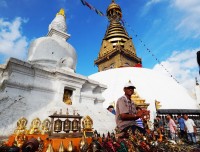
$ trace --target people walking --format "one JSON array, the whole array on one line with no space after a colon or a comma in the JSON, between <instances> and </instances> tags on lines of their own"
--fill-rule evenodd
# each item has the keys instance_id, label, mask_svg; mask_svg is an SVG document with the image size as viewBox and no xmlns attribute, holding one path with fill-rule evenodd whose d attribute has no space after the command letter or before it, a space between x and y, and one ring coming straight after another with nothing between
<instances>
[{"instance_id":1,"label":"people walking","mask_svg":"<svg viewBox=\"0 0 200 152\"><path fill-rule=\"evenodd\" d=\"M187 114L184 114L184 118L185 122L184 120L185 125L185 129L187 133L188 139L191 144L196 144L197 140L196 142L196 132L197 134L196 126L193 120L191 119L189 119Z\"/></svg>"}]
</instances>

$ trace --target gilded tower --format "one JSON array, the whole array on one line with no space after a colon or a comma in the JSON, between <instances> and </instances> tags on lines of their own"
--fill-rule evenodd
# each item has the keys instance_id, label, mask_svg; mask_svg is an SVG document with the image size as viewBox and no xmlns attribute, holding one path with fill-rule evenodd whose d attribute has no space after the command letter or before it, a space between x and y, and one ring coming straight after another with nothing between
<instances>
[{"instance_id":1,"label":"gilded tower","mask_svg":"<svg viewBox=\"0 0 200 152\"><path fill-rule=\"evenodd\" d=\"M113 68L127 67L131 67L136 65L141 62L141 58L137 57L135 48L131 38L128 34L125 29L120 22L122 17L122 12L120 6L116 4L114 0L112 0L112 3L108 6L107 11L107 17L109 21L109 25L107 29L104 37L102 43L100 51L98 55L98 57L94 62L98 67L98 71L102 71Z\"/></svg>"}]
</instances>

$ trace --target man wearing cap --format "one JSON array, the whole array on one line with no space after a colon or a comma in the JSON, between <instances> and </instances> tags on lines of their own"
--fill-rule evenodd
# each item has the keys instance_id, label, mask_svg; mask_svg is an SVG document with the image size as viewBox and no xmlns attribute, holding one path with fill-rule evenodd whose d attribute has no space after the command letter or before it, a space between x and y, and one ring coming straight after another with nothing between
<instances>
[{"instance_id":1,"label":"man wearing cap","mask_svg":"<svg viewBox=\"0 0 200 152\"><path fill-rule=\"evenodd\" d=\"M116 121L117 127L121 132L125 132L131 127L133 134L137 128L141 133L145 133L144 129L142 129L139 127L137 125L135 121L136 120L139 118L141 118L146 115L147 115L147 111L143 110L137 111L135 105L133 101L131 101L131 97L134 92L135 87L130 81L124 85L124 95L118 99L116 106Z\"/></svg>"}]
</instances>

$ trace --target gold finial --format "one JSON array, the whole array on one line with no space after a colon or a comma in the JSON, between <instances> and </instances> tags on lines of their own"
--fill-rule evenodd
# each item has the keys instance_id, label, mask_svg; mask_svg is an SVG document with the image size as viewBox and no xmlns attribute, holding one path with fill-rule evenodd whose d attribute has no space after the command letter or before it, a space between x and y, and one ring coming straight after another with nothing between
<instances>
[{"instance_id":1,"label":"gold finial","mask_svg":"<svg viewBox=\"0 0 200 152\"><path fill-rule=\"evenodd\" d=\"M53 149L52 145L51 144L50 142L49 144L46 152L54 152Z\"/></svg>"},{"instance_id":2,"label":"gold finial","mask_svg":"<svg viewBox=\"0 0 200 152\"><path fill-rule=\"evenodd\" d=\"M68 146L67 149L68 152L72 152L74 149L74 147L72 141L70 141Z\"/></svg>"},{"instance_id":3,"label":"gold finial","mask_svg":"<svg viewBox=\"0 0 200 152\"><path fill-rule=\"evenodd\" d=\"M87 146L87 143L85 139L84 135L83 135L79 143L79 146L80 150L83 150L83 148L86 144Z\"/></svg>"},{"instance_id":4,"label":"gold finial","mask_svg":"<svg viewBox=\"0 0 200 152\"><path fill-rule=\"evenodd\" d=\"M59 147L59 151L57 152L64 152L65 151L64 148L63 141L61 141L61 143Z\"/></svg>"},{"instance_id":5,"label":"gold finial","mask_svg":"<svg viewBox=\"0 0 200 152\"><path fill-rule=\"evenodd\" d=\"M155 101L155 107L157 111L161 106L160 102L156 100Z\"/></svg>"},{"instance_id":6,"label":"gold finial","mask_svg":"<svg viewBox=\"0 0 200 152\"><path fill-rule=\"evenodd\" d=\"M65 17L65 12L63 8L59 9L61 10L55 15L61 15Z\"/></svg>"}]
</instances>

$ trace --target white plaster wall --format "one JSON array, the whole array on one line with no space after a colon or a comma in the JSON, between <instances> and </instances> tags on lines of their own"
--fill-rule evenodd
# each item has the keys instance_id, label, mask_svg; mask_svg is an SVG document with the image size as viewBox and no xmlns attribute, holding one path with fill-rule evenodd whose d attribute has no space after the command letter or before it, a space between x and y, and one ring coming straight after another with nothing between
<instances>
[{"instance_id":1,"label":"white plaster wall","mask_svg":"<svg viewBox=\"0 0 200 152\"><path fill-rule=\"evenodd\" d=\"M69 109L69 113L73 115L73 110L75 110L82 116L89 115L93 119L94 123L94 129L98 130L101 133L105 133L108 131L112 131L115 127L115 123L114 116L103 107L103 99L100 94L104 89L105 91L105 86L100 84L96 81L90 80L86 77L77 74L62 70L54 69L49 69L45 67L41 66L34 66L28 63L15 59L10 59L7 67L3 69L6 77L6 81L1 81L0 96L0 135L7 135L12 134L15 128L17 120L21 117L26 117L29 121L27 130L29 129L31 121L38 116L42 120L46 119L56 111L58 114L61 108L64 114L67 108ZM72 97L73 105L66 105L63 101L63 94L65 86L69 88L74 89ZM4 80L4 77L0 78ZM94 88L98 87L98 89Z\"/></svg>"}]
</instances>

